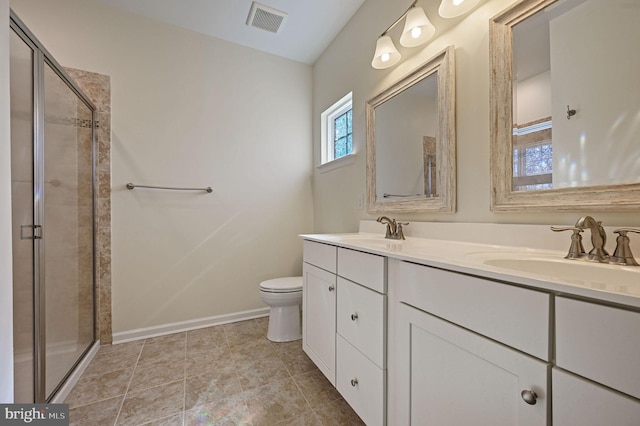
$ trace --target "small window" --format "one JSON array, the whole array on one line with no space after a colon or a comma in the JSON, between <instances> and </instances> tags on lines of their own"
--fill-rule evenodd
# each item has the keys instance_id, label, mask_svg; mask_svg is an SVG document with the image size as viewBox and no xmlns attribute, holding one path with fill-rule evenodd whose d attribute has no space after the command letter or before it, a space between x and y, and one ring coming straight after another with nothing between
<instances>
[{"instance_id":1,"label":"small window","mask_svg":"<svg viewBox=\"0 0 640 426\"><path fill-rule=\"evenodd\" d=\"M353 153L352 116L352 92L348 94L322 113L321 117L322 133L321 137L322 141L322 165L349 155Z\"/></svg>"},{"instance_id":2,"label":"small window","mask_svg":"<svg viewBox=\"0 0 640 426\"><path fill-rule=\"evenodd\" d=\"M516 127L513 131L513 191L549 189L553 188L552 179L553 154L552 143L552 124L551 117Z\"/></svg>"}]
</instances>

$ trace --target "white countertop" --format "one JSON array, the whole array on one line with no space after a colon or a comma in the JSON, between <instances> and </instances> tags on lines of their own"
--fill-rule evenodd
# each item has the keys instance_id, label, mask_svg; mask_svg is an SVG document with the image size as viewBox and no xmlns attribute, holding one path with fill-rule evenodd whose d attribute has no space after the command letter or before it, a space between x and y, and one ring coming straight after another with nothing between
<instances>
[{"instance_id":1,"label":"white countertop","mask_svg":"<svg viewBox=\"0 0 640 426\"><path fill-rule=\"evenodd\" d=\"M364 233L350 233L348 234L309 234L301 235L302 239L348 248L401 260L491 279L509 282L535 289L550 291L557 294L568 294L627 306L640 309L640 267L615 265L563 259L567 252L553 250L531 249L516 247L414 237L408 237L404 240L386 240L382 234Z\"/></svg>"}]
</instances>

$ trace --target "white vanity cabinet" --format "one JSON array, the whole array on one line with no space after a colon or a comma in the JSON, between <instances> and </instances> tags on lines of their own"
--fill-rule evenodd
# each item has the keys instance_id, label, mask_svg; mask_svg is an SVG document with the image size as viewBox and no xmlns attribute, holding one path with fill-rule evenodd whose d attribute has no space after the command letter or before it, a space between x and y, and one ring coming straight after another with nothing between
<instances>
[{"instance_id":1,"label":"white vanity cabinet","mask_svg":"<svg viewBox=\"0 0 640 426\"><path fill-rule=\"evenodd\" d=\"M337 248L333 246L304 240L303 287L303 300L302 305L303 323L303 350L317 366L332 384L335 385L336 372L335 367L336 354L335 350L337 278L335 274L337 269Z\"/></svg>"},{"instance_id":2,"label":"white vanity cabinet","mask_svg":"<svg viewBox=\"0 0 640 426\"><path fill-rule=\"evenodd\" d=\"M603 291L600 281L569 282L533 279L534 274L499 273L489 265L486 270L479 259L497 247L410 240L393 244L367 243L373 239L369 235L358 245L351 234L342 241L335 236L312 236L304 244L303 348L367 425L413 425L640 426L640 302L634 282ZM507 248L495 255L509 256Z\"/></svg>"},{"instance_id":3,"label":"white vanity cabinet","mask_svg":"<svg viewBox=\"0 0 640 426\"><path fill-rule=\"evenodd\" d=\"M553 368L553 424L558 426L569 425L640 425L640 370L638 366L640 362L640 313L630 310L556 296L556 362L557 368Z\"/></svg>"},{"instance_id":4,"label":"white vanity cabinet","mask_svg":"<svg viewBox=\"0 0 640 426\"><path fill-rule=\"evenodd\" d=\"M386 257L304 240L303 288L303 349L368 426L386 425L386 326L387 322L386 277Z\"/></svg>"},{"instance_id":5,"label":"white vanity cabinet","mask_svg":"<svg viewBox=\"0 0 640 426\"><path fill-rule=\"evenodd\" d=\"M394 425L547 425L550 411L548 384L551 365L548 361L550 295L434 268L402 262L398 273L395 348L396 352L395 385L400 407L395 407Z\"/></svg>"}]
</instances>

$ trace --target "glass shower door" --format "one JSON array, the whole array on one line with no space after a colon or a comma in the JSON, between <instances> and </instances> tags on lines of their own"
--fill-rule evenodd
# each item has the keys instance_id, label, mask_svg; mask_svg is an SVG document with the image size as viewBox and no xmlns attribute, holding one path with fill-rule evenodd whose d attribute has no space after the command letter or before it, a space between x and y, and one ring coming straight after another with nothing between
<instances>
[{"instance_id":1,"label":"glass shower door","mask_svg":"<svg viewBox=\"0 0 640 426\"><path fill-rule=\"evenodd\" d=\"M10 38L11 148L13 248L14 382L14 401L18 403L49 402L68 376L94 342L94 200L93 165L94 126L92 105L65 75L64 70L51 59L31 33L12 16Z\"/></svg>"},{"instance_id":2,"label":"glass shower door","mask_svg":"<svg viewBox=\"0 0 640 426\"><path fill-rule=\"evenodd\" d=\"M12 186L12 212L13 230L12 241L13 263L13 289L14 335L14 371L15 381L14 398L16 402L32 402L34 398L34 295L35 282L34 265L35 260L34 217L34 101L33 81L34 49L11 30L10 37L10 80L11 102L11 144Z\"/></svg>"},{"instance_id":3,"label":"glass shower door","mask_svg":"<svg viewBox=\"0 0 640 426\"><path fill-rule=\"evenodd\" d=\"M44 170L43 201L44 223L43 230L45 281L45 377L46 398L48 399L94 340L94 297L93 276L94 272L93 219L93 146L92 111L53 69L49 64L44 64Z\"/></svg>"}]
</instances>

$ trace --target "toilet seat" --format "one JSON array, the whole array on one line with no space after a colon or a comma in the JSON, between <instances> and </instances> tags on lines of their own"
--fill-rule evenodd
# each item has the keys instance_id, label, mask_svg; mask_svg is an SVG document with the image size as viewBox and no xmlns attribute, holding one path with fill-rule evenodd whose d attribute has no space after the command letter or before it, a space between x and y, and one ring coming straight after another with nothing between
<instances>
[{"instance_id":1,"label":"toilet seat","mask_svg":"<svg viewBox=\"0 0 640 426\"><path fill-rule=\"evenodd\" d=\"M261 291L272 293L290 293L302 291L303 284L302 277L285 277L283 278L278 278L265 281L261 282L259 287Z\"/></svg>"}]
</instances>

